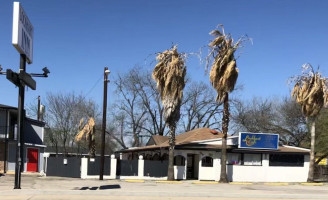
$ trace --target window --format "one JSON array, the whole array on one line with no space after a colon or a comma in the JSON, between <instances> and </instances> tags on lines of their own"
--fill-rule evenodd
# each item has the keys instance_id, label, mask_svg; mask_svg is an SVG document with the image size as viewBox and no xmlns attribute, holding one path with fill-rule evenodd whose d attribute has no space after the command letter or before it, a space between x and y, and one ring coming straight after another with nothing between
<instances>
[{"instance_id":1,"label":"window","mask_svg":"<svg viewBox=\"0 0 328 200\"><path fill-rule=\"evenodd\" d=\"M185 166L185 158L183 156L179 155L178 155L174 157L174 165L177 166Z\"/></svg>"},{"instance_id":2,"label":"window","mask_svg":"<svg viewBox=\"0 0 328 200\"><path fill-rule=\"evenodd\" d=\"M269 166L296 166L303 167L304 165L304 155L300 155L286 154L270 154L269 159Z\"/></svg>"},{"instance_id":3,"label":"window","mask_svg":"<svg viewBox=\"0 0 328 200\"><path fill-rule=\"evenodd\" d=\"M232 165L237 165L239 164L240 166L241 162L241 154L237 153L228 153L227 156L227 164Z\"/></svg>"},{"instance_id":4,"label":"window","mask_svg":"<svg viewBox=\"0 0 328 200\"><path fill-rule=\"evenodd\" d=\"M202 161L202 167L213 167L213 158L212 158L208 156L207 156L203 158Z\"/></svg>"},{"instance_id":5,"label":"window","mask_svg":"<svg viewBox=\"0 0 328 200\"><path fill-rule=\"evenodd\" d=\"M246 165L262 165L262 154L244 154L243 164Z\"/></svg>"},{"instance_id":6,"label":"window","mask_svg":"<svg viewBox=\"0 0 328 200\"><path fill-rule=\"evenodd\" d=\"M253 154L235 153L228 153L227 156L227 164L230 165L251 165L258 166L262 165L262 154Z\"/></svg>"}]
</instances>

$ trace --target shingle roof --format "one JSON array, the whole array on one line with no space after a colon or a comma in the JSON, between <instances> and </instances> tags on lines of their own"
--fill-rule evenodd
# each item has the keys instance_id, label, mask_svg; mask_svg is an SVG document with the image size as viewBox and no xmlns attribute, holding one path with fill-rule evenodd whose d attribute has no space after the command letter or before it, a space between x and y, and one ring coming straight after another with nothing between
<instances>
[{"instance_id":1,"label":"shingle roof","mask_svg":"<svg viewBox=\"0 0 328 200\"><path fill-rule=\"evenodd\" d=\"M152 138L154 141L156 145L158 145L164 143L166 141L168 141L169 137L168 136L154 135L153 134Z\"/></svg>"},{"instance_id":2,"label":"shingle roof","mask_svg":"<svg viewBox=\"0 0 328 200\"><path fill-rule=\"evenodd\" d=\"M220 145L203 144L195 143L198 141L216 139L222 138L223 134L214 130L207 128L201 128L186 132L176 136L176 149L198 149L219 150L223 147ZM280 153L297 153L308 154L309 150L307 149L289 146L284 145L280 146L278 150L254 149L243 149L236 146L227 146L227 149L231 152L247 152ZM155 143L154 145L147 145L149 146L131 148L123 150L120 152L137 151L144 151L169 147L169 142L167 136L153 136Z\"/></svg>"},{"instance_id":3,"label":"shingle roof","mask_svg":"<svg viewBox=\"0 0 328 200\"><path fill-rule=\"evenodd\" d=\"M176 140L175 142L176 146L186 144L197 141L214 139L221 138L222 138L223 134L217 131L207 128L197 128L199 129L194 129L194 130L183 133L176 136ZM156 144L152 145L141 147L126 149L123 151L132 151L147 150L161 148L169 147L169 137L165 136L153 136L155 143Z\"/></svg>"}]
</instances>

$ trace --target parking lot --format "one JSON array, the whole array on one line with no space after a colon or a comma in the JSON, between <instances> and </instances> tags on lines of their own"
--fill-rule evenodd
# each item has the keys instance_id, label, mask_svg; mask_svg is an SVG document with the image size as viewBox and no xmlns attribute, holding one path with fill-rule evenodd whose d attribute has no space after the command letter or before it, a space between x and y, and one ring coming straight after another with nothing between
<instances>
[{"instance_id":1,"label":"parking lot","mask_svg":"<svg viewBox=\"0 0 328 200\"><path fill-rule=\"evenodd\" d=\"M294 183L290 184L280 183L269 184L259 183L245 183L223 184L208 182L187 181L170 183L153 181L135 182L136 181L129 182L126 180L106 180L102 181L96 180L85 180L73 178L48 177L26 176L23 175L21 189L17 190L13 190L14 182L14 175L0 176L0 199L30 199L34 200L41 199L199 199L290 199L328 199L328 184L312 185L303 185Z\"/></svg>"}]
</instances>

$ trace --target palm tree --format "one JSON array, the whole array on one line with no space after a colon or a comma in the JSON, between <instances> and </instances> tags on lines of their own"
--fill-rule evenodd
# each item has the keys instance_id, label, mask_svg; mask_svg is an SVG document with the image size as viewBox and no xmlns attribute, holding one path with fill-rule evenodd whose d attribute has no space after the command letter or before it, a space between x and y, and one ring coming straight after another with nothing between
<instances>
[{"instance_id":1,"label":"palm tree","mask_svg":"<svg viewBox=\"0 0 328 200\"><path fill-rule=\"evenodd\" d=\"M314 160L315 144L315 120L323 106L327 106L328 102L328 91L327 87L328 83L327 78L323 78L318 71L314 72L313 67L309 64L302 65L303 71L302 75L293 78L295 83L291 96L295 99L297 103L301 105L303 114L305 115L308 123L311 124L311 144L310 159L310 163L308 177L308 182L314 182L314 166L315 158Z\"/></svg>"},{"instance_id":2,"label":"palm tree","mask_svg":"<svg viewBox=\"0 0 328 200\"><path fill-rule=\"evenodd\" d=\"M170 130L169 141L169 155L168 176L168 180L174 180L174 159L175 137L175 133L176 125L180 117L180 110L185 82L186 69L184 59L182 55L177 52L177 46L173 46L172 48L163 52L158 54L156 58L158 62L153 71L152 75L153 79L157 82L157 88L160 94L162 103L164 108L164 117L167 124Z\"/></svg>"},{"instance_id":3,"label":"palm tree","mask_svg":"<svg viewBox=\"0 0 328 200\"><path fill-rule=\"evenodd\" d=\"M96 146L95 141L95 121L93 117L90 117L87 122L88 123L84 123L84 119L82 118L80 121L79 128L79 132L75 137L75 141L77 142L81 141L82 138L85 137L85 140L89 142L89 154L91 158L94 158L96 149L95 151Z\"/></svg>"},{"instance_id":4,"label":"palm tree","mask_svg":"<svg viewBox=\"0 0 328 200\"><path fill-rule=\"evenodd\" d=\"M214 58L212 64L209 77L212 85L217 92L216 101L224 104L223 116L222 121L222 129L223 135L222 142L221 163L221 167L220 182L224 183L228 182L226 167L227 154L226 152L229 121L229 92L233 91L237 80L238 74L238 69L236 66L236 61L234 55L235 52L239 47L243 38L240 38L235 44L230 34L225 35L223 26L221 24L221 32L219 29L211 31L210 34L215 37L209 45L211 49L210 53L207 57L207 68L209 62L212 57Z\"/></svg>"}]
</instances>

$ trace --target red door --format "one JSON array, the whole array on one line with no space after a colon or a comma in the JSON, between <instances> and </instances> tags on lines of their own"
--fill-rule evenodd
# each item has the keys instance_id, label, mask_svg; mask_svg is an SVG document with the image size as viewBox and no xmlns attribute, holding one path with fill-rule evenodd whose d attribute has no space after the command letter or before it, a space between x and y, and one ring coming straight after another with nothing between
<instances>
[{"instance_id":1,"label":"red door","mask_svg":"<svg viewBox=\"0 0 328 200\"><path fill-rule=\"evenodd\" d=\"M27 171L33 172L37 172L38 170L38 149L28 148L27 155L28 160L27 161Z\"/></svg>"}]
</instances>

